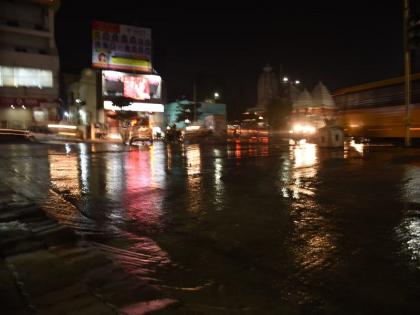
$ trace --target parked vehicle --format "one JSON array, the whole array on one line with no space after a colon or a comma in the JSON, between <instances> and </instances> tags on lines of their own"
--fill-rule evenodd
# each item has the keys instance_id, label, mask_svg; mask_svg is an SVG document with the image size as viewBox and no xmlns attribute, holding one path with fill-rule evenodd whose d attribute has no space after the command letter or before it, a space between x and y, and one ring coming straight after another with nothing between
<instances>
[{"instance_id":1,"label":"parked vehicle","mask_svg":"<svg viewBox=\"0 0 420 315\"><path fill-rule=\"evenodd\" d=\"M183 139L181 131L176 129L176 126L169 127L169 125L166 131L165 137L164 139L166 143L178 143L182 142L182 138Z\"/></svg>"},{"instance_id":2,"label":"parked vehicle","mask_svg":"<svg viewBox=\"0 0 420 315\"><path fill-rule=\"evenodd\" d=\"M79 133L76 126L60 125L49 125L47 126L32 126L28 128L26 136L30 141L37 142L45 143L64 142L72 142L77 141L75 142L81 141ZM56 132L54 132L50 129L53 127ZM67 130L65 131L59 131L61 130Z\"/></svg>"},{"instance_id":3,"label":"parked vehicle","mask_svg":"<svg viewBox=\"0 0 420 315\"><path fill-rule=\"evenodd\" d=\"M135 144L137 142L141 142L143 143L148 142L151 146L153 143L153 130L150 125L148 118L140 118L135 121L133 121L129 128L128 133L128 144L131 145Z\"/></svg>"},{"instance_id":4,"label":"parked vehicle","mask_svg":"<svg viewBox=\"0 0 420 315\"><path fill-rule=\"evenodd\" d=\"M193 125L186 126L184 131L182 135L184 142L189 143L198 143L202 142L207 141L213 136L213 132L202 125L192 124Z\"/></svg>"}]
</instances>

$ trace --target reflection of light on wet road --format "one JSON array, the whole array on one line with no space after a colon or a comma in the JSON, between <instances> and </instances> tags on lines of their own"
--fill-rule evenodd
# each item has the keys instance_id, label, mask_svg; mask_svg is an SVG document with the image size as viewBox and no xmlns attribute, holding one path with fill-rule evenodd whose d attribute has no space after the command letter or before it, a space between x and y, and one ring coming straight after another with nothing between
<instances>
[{"instance_id":1,"label":"reflection of light on wet road","mask_svg":"<svg viewBox=\"0 0 420 315\"><path fill-rule=\"evenodd\" d=\"M403 251L408 253L412 260L415 264L416 268L420 269L420 211L416 211L412 213L408 213L396 230L398 237L403 243Z\"/></svg>"},{"instance_id":2,"label":"reflection of light on wet road","mask_svg":"<svg viewBox=\"0 0 420 315\"><path fill-rule=\"evenodd\" d=\"M162 190L165 186L165 166L166 162L163 153L165 152L163 148L156 149L150 145L150 147L132 150L128 154L125 164L125 177L127 185L122 194L122 200L128 216L128 219L137 226L141 226L150 229L157 229L161 224L161 217L163 213L162 205L163 199Z\"/></svg>"},{"instance_id":3,"label":"reflection of light on wet road","mask_svg":"<svg viewBox=\"0 0 420 315\"><path fill-rule=\"evenodd\" d=\"M379 313L388 307L382 302L395 298L389 313L397 314L403 303L414 310L418 303L416 278L420 264L420 167L404 160L406 152L415 152L408 161L417 160L418 150L385 152L369 149L369 157L355 160L338 158L327 150L319 149L313 145L278 146L270 144L267 158L267 147L259 145L250 150L250 144L219 146L204 145L166 146L157 142L152 149L142 148L137 150L96 144L95 152L87 145L38 146L34 144L19 152L10 153L0 150L3 174L14 174L16 186L55 188L60 193L48 195L51 215L60 217L63 206L63 196L72 196L68 199L78 205L67 212L76 217L73 226L103 251L117 269L126 271L122 277L111 272L105 282L110 295L120 296L130 292L145 296L150 292L141 285L149 284L183 301L181 307L192 313L268 313L279 314L290 309L290 313L360 313ZM373 308L366 310L363 304L368 298ZM83 225L84 215L94 224ZM116 226L117 233L108 232L109 226ZM278 306L283 298L290 304ZM351 148L353 157L360 154Z\"/></svg>"},{"instance_id":4,"label":"reflection of light on wet road","mask_svg":"<svg viewBox=\"0 0 420 315\"><path fill-rule=\"evenodd\" d=\"M50 177L51 183L54 188L66 193L67 194L71 194L79 198L80 198L81 194L80 179L79 165L79 160L77 155L73 154L64 155L52 149L48 149L48 157L50 168ZM67 143L66 146L67 149Z\"/></svg>"},{"instance_id":5,"label":"reflection of light on wet road","mask_svg":"<svg viewBox=\"0 0 420 315\"><path fill-rule=\"evenodd\" d=\"M236 142L235 145L235 152L234 150L235 156L238 159L242 158L241 157L241 144L240 142Z\"/></svg>"},{"instance_id":6,"label":"reflection of light on wet road","mask_svg":"<svg viewBox=\"0 0 420 315\"><path fill-rule=\"evenodd\" d=\"M112 199L118 199L120 193L124 190L125 182L123 179L124 173L124 161L119 153L114 153L110 152L105 160L105 180L106 194Z\"/></svg>"},{"instance_id":7,"label":"reflection of light on wet road","mask_svg":"<svg viewBox=\"0 0 420 315\"><path fill-rule=\"evenodd\" d=\"M187 173L189 176L193 176L201 173L201 163L200 146L197 144L192 144L194 145L190 145L186 146L186 155L187 169Z\"/></svg>"},{"instance_id":8,"label":"reflection of light on wet road","mask_svg":"<svg viewBox=\"0 0 420 315\"><path fill-rule=\"evenodd\" d=\"M187 185L189 205L189 211L196 213L200 211L201 207L202 196L201 185L202 180L201 171L201 158L200 147L197 143L192 145L187 145L185 148L186 165L187 173Z\"/></svg>"},{"instance_id":9,"label":"reflection of light on wet road","mask_svg":"<svg viewBox=\"0 0 420 315\"><path fill-rule=\"evenodd\" d=\"M71 149L70 144L66 143L65 146L66 154L70 154L71 153Z\"/></svg>"},{"instance_id":10,"label":"reflection of light on wet road","mask_svg":"<svg viewBox=\"0 0 420 315\"><path fill-rule=\"evenodd\" d=\"M172 147L168 145L166 147L167 163L167 168L169 171L172 170L172 163L173 165L172 158Z\"/></svg>"},{"instance_id":11,"label":"reflection of light on wet road","mask_svg":"<svg viewBox=\"0 0 420 315\"><path fill-rule=\"evenodd\" d=\"M312 166L316 163L317 159L317 149L315 144L305 143L304 144L298 145L294 147L292 153L292 157L294 160L294 166L295 168L304 167L308 167Z\"/></svg>"},{"instance_id":12,"label":"reflection of light on wet road","mask_svg":"<svg viewBox=\"0 0 420 315\"><path fill-rule=\"evenodd\" d=\"M223 168L223 162L221 158L220 157L220 151L216 149L214 151L215 158L216 157L213 161L214 171L214 180L215 198L215 202L219 209L217 210L220 210L223 205L223 201L224 185L223 181L221 180Z\"/></svg>"},{"instance_id":13,"label":"reflection of light on wet road","mask_svg":"<svg viewBox=\"0 0 420 315\"><path fill-rule=\"evenodd\" d=\"M321 272L328 264L336 247L335 240L333 233L329 230L330 222L323 215L323 210L316 197L317 192L316 179L318 175L319 167L319 153L317 145L303 142L301 143L289 146L289 155L284 153L282 167L279 171L279 183L278 181L279 192L283 198L288 198L292 197L292 203L290 209L290 214L293 221L293 236L291 240L293 243L293 250L292 255L299 271L296 279L290 280L293 282L297 280L300 282L309 282L313 273ZM298 293L294 291L296 287L292 285L287 293L292 295L297 294L306 294L302 291ZM301 288L297 290L306 290Z\"/></svg>"},{"instance_id":14,"label":"reflection of light on wet road","mask_svg":"<svg viewBox=\"0 0 420 315\"><path fill-rule=\"evenodd\" d=\"M156 144L151 146L149 150L151 167L151 183L153 187L157 187L164 188L166 185L166 169L165 165L167 164L167 158L165 153L166 149L163 145L159 146Z\"/></svg>"},{"instance_id":15,"label":"reflection of light on wet road","mask_svg":"<svg viewBox=\"0 0 420 315\"><path fill-rule=\"evenodd\" d=\"M80 154L79 152L80 164L80 172L82 183L82 188L83 192L87 192L89 191L88 182L89 171L88 166L88 162L90 158L88 154L87 144L83 143L81 143L80 145L79 143L79 148Z\"/></svg>"},{"instance_id":16,"label":"reflection of light on wet road","mask_svg":"<svg viewBox=\"0 0 420 315\"><path fill-rule=\"evenodd\" d=\"M420 167L416 166L407 166L405 177L403 180L404 184L403 191L406 204L409 205L409 209L405 209L404 217L396 230L398 240L402 243L402 251L408 254L417 268L420 269Z\"/></svg>"},{"instance_id":17,"label":"reflection of light on wet road","mask_svg":"<svg viewBox=\"0 0 420 315\"><path fill-rule=\"evenodd\" d=\"M67 199L78 200L82 199L82 185L80 179L80 162L79 157L75 154L71 154L70 145L65 144L66 155L63 154L52 149L48 149L48 157L50 173L50 181L52 189L57 193ZM54 211L54 215L60 220L64 220L76 222L79 217L78 211L76 207L66 207L66 209L63 208L48 210L49 212Z\"/></svg>"},{"instance_id":18,"label":"reflection of light on wet road","mask_svg":"<svg viewBox=\"0 0 420 315\"><path fill-rule=\"evenodd\" d=\"M362 155L364 154L364 144L362 143L357 143L353 140L351 140L349 144L349 146Z\"/></svg>"},{"instance_id":19,"label":"reflection of light on wet road","mask_svg":"<svg viewBox=\"0 0 420 315\"><path fill-rule=\"evenodd\" d=\"M305 143L291 147L290 156L290 160L293 161L293 167L290 169L290 162L286 160L283 164L283 168L281 176L282 177L283 185L281 185L282 195L288 198L290 190L292 197L299 200L300 194L310 195L314 195L311 179L315 177L317 172L317 149L315 144Z\"/></svg>"},{"instance_id":20,"label":"reflection of light on wet road","mask_svg":"<svg viewBox=\"0 0 420 315\"><path fill-rule=\"evenodd\" d=\"M269 156L270 152L269 151L269 147L268 143L242 143L239 141L235 141L234 145L228 147L227 156L229 157L233 157L238 160L236 165L240 165L239 160L243 158L260 157L265 157Z\"/></svg>"}]
</instances>

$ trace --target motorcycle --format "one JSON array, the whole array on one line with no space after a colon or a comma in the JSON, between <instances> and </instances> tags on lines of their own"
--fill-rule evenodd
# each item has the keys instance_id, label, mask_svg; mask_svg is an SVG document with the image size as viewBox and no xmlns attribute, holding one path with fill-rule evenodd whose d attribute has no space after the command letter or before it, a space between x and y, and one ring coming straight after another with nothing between
<instances>
[{"instance_id":1,"label":"motorcycle","mask_svg":"<svg viewBox=\"0 0 420 315\"><path fill-rule=\"evenodd\" d=\"M172 129L168 129L165 135L164 140L167 143L182 143L183 141L181 131L174 129L170 128Z\"/></svg>"}]
</instances>

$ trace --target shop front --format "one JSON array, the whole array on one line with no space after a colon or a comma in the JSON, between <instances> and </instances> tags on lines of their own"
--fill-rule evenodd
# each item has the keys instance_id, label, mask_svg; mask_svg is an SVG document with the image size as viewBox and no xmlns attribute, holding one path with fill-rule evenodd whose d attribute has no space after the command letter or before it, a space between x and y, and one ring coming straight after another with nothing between
<instances>
[{"instance_id":1,"label":"shop front","mask_svg":"<svg viewBox=\"0 0 420 315\"><path fill-rule=\"evenodd\" d=\"M26 129L33 125L41 125L58 121L58 103L56 100L33 98L0 97L0 128L21 129Z\"/></svg>"}]
</instances>

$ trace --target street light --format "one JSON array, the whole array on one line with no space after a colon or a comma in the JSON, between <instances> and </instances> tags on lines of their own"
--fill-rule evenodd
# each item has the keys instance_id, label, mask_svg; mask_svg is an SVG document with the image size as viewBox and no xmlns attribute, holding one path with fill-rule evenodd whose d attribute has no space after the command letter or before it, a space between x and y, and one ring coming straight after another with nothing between
<instances>
[{"instance_id":1,"label":"street light","mask_svg":"<svg viewBox=\"0 0 420 315\"><path fill-rule=\"evenodd\" d=\"M286 77L283 77L283 82L286 83L289 81L288 77L284 76Z\"/></svg>"},{"instance_id":2,"label":"street light","mask_svg":"<svg viewBox=\"0 0 420 315\"><path fill-rule=\"evenodd\" d=\"M220 97L220 94L217 92L214 93L214 98L217 99Z\"/></svg>"}]
</instances>

